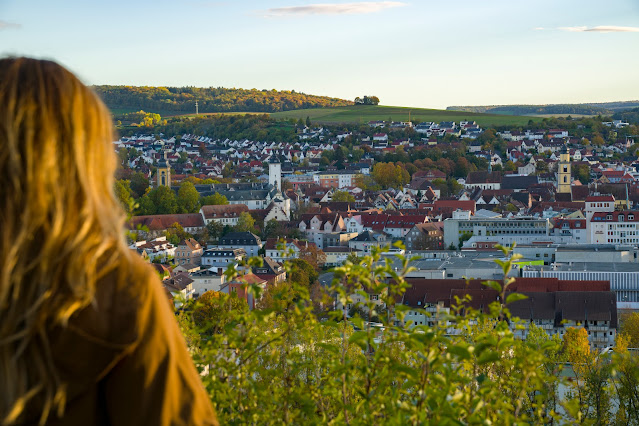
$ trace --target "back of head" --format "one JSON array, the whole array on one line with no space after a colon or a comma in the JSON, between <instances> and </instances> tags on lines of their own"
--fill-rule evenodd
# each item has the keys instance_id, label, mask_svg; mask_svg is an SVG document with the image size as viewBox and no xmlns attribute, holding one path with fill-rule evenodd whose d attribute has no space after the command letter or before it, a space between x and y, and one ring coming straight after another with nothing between
<instances>
[{"instance_id":1,"label":"back of head","mask_svg":"<svg viewBox=\"0 0 639 426\"><path fill-rule=\"evenodd\" d=\"M3 231L0 235L0 376L0 423L11 423L19 417L27 401L35 397L43 401L43 420L51 409L62 409L64 402L63 384L59 383L50 355L46 327L65 324L72 314L92 302L97 279L117 266L127 254L122 235L123 214L113 193L113 173L116 165L112 134L112 122L107 110L95 94L68 71L54 62L23 58L0 59L0 219Z\"/></svg>"}]
</instances>

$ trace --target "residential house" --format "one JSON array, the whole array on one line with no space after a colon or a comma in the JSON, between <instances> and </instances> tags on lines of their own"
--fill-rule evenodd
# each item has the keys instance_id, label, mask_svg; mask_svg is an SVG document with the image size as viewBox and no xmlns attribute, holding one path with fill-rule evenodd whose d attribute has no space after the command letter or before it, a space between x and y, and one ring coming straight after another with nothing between
<instances>
[{"instance_id":1,"label":"residential house","mask_svg":"<svg viewBox=\"0 0 639 426\"><path fill-rule=\"evenodd\" d=\"M342 217L339 213L333 213L328 209L324 208L321 210L325 213L313 214L314 213L301 215L301 220L298 227L301 232L305 234L308 239L316 244L320 248L324 248L324 234L338 234L346 230L346 226Z\"/></svg>"},{"instance_id":2,"label":"residential house","mask_svg":"<svg viewBox=\"0 0 639 426\"><path fill-rule=\"evenodd\" d=\"M150 241L144 240L134 242L130 247L140 253L144 251L150 261L158 260L162 262L165 262L174 257L176 248L174 245L167 241L166 237L158 237Z\"/></svg>"},{"instance_id":3,"label":"residential house","mask_svg":"<svg viewBox=\"0 0 639 426\"><path fill-rule=\"evenodd\" d=\"M262 265L258 267L253 267L252 272L258 277L267 281L269 285L273 285L286 280L286 271L282 264L278 262L267 256L262 259Z\"/></svg>"},{"instance_id":4,"label":"residential house","mask_svg":"<svg viewBox=\"0 0 639 426\"><path fill-rule=\"evenodd\" d=\"M208 291L220 291L221 286L225 281L225 274L209 269L201 269L201 270L191 273L190 276L193 281L192 285L194 292L194 297L196 298Z\"/></svg>"},{"instance_id":5,"label":"residential house","mask_svg":"<svg viewBox=\"0 0 639 426\"><path fill-rule=\"evenodd\" d=\"M318 247L314 243L306 241L287 238L288 239L269 238L266 242L265 247L266 253L266 257L269 257L278 262L282 262L288 259L292 259L299 258L301 253L314 247Z\"/></svg>"},{"instance_id":6,"label":"residential house","mask_svg":"<svg viewBox=\"0 0 639 426\"><path fill-rule=\"evenodd\" d=\"M359 254L357 250L346 246L332 246L326 247L323 250L326 256L325 265L330 266L337 266L342 265L344 261L346 261L349 255L354 254L357 256Z\"/></svg>"},{"instance_id":7,"label":"residential house","mask_svg":"<svg viewBox=\"0 0 639 426\"><path fill-rule=\"evenodd\" d=\"M234 249L239 248L245 250L247 256L252 257L257 256L259 251L263 245L260 237L251 232L232 232L223 236L219 241L216 247L219 249Z\"/></svg>"},{"instance_id":8,"label":"residential house","mask_svg":"<svg viewBox=\"0 0 639 426\"><path fill-rule=\"evenodd\" d=\"M371 255L371 249L374 247L383 247L389 244L385 235L380 233L375 233L371 231L364 231L359 235L349 241L349 248L356 250L363 256Z\"/></svg>"},{"instance_id":9,"label":"residential house","mask_svg":"<svg viewBox=\"0 0 639 426\"><path fill-rule=\"evenodd\" d=\"M166 290L174 295L179 295L180 298L184 300L191 300L194 296L193 280L188 276L190 275L183 273L179 273L181 274L176 274L162 281L163 286ZM179 303L175 303L175 307L179 307Z\"/></svg>"},{"instance_id":10,"label":"residential house","mask_svg":"<svg viewBox=\"0 0 639 426\"><path fill-rule=\"evenodd\" d=\"M241 214L249 212L249 208L243 204L231 204L229 205L210 205L201 207L200 212L204 220L207 225L212 222L216 222L226 226L232 227L236 225Z\"/></svg>"},{"instance_id":11,"label":"residential house","mask_svg":"<svg viewBox=\"0 0 639 426\"><path fill-rule=\"evenodd\" d=\"M203 231L206 225L201 214L196 213L194 214L182 214L133 216L127 224L129 230L142 236L148 238L152 238L163 235L167 230L177 223L187 232L191 234L197 234Z\"/></svg>"},{"instance_id":12,"label":"residential house","mask_svg":"<svg viewBox=\"0 0 639 426\"><path fill-rule=\"evenodd\" d=\"M255 309L256 305L256 301L253 293L248 290L249 286L255 285L264 290L267 285L267 281L252 273L246 273L248 274L238 276L234 280L223 283L220 289L220 292L227 294L235 293L238 298L246 301L250 310Z\"/></svg>"},{"instance_id":13,"label":"residential house","mask_svg":"<svg viewBox=\"0 0 639 426\"><path fill-rule=\"evenodd\" d=\"M194 238L189 238L181 241L178 245L175 251L175 262L180 265L184 265L189 264L199 265L201 261L201 257L204 251L201 245Z\"/></svg>"},{"instance_id":14,"label":"residential house","mask_svg":"<svg viewBox=\"0 0 639 426\"><path fill-rule=\"evenodd\" d=\"M210 269L213 268L218 272L226 270L230 265L238 263L246 257L246 250L239 248L232 249L209 249L205 250L202 256L202 266Z\"/></svg>"},{"instance_id":15,"label":"residential house","mask_svg":"<svg viewBox=\"0 0 639 426\"><path fill-rule=\"evenodd\" d=\"M464 184L465 188L497 189L501 189L501 185L502 177L500 172L476 171L478 172L470 172Z\"/></svg>"},{"instance_id":16,"label":"residential house","mask_svg":"<svg viewBox=\"0 0 639 426\"><path fill-rule=\"evenodd\" d=\"M405 236L405 245L407 250L440 250L444 249L443 244L443 232L441 228L438 224L430 222L431 223L419 223L413 226Z\"/></svg>"}]
</instances>

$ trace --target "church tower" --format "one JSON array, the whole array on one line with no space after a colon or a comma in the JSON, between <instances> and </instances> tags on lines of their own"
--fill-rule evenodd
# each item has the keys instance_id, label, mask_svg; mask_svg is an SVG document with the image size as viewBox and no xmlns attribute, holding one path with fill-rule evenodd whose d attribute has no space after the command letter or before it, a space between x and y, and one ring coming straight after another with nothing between
<instances>
[{"instance_id":1,"label":"church tower","mask_svg":"<svg viewBox=\"0 0 639 426\"><path fill-rule=\"evenodd\" d=\"M170 166L167 159L167 151L164 151L163 158L159 160L156 175L156 187L163 186L171 187L171 183Z\"/></svg>"},{"instance_id":2,"label":"church tower","mask_svg":"<svg viewBox=\"0 0 639 426\"><path fill-rule=\"evenodd\" d=\"M269 184L276 188L276 189L280 191L282 190L281 181L281 165L278 161L278 163L269 163Z\"/></svg>"},{"instance_id":3,"label":"church tower","mask_svg":"<svg viewBox=\"0 0 639 426\"><path fill-rule=\"evenodd\" d=\"M571 169L570 154L566 145L565 144L562 150L561 149L560 157L558 174L557 191L559 193L571 193Z\"/></svg>"}]
</instances>

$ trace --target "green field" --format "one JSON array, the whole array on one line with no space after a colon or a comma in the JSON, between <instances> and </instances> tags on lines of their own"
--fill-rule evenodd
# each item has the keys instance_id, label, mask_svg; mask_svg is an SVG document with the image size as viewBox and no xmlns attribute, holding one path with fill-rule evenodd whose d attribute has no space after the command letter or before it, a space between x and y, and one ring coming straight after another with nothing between
<instances>
[{"instance_id":1,"label":"green field","mask_svg":"<svg viewBox=\"0 0 639 426\"><path fill-rule=\"evenodd\" d=\"M494 114L487 114L431 109L385 106L360 105L354 106L296 110L280 112L269 114L274 118L285 118L304 119L308 116L314 122L331 124L340 123L367 122L377 120L409 121L409 115L411 121L431 121L435 122L448 121L463 121L470 120L475 121L481 126L522 126L528 124L529 120L541 121L541 117L517 116Z\"/></svg>"}]
</instances>

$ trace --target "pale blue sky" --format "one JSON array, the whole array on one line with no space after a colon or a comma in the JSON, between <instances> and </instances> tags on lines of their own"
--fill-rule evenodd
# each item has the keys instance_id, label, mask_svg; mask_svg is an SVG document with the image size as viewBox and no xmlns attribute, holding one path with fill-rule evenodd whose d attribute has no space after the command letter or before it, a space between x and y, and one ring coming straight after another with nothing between
<instances>
[{"instance_id":1,"label":"pale blue sky","mask_svg":"<svg viewBox=\"0 0 639 426\"><path fill-rule=\"evenodd\" d=\"M23 55L52 58L64 64L90 84L168 85L214 86L292 90L351 99L363 95L378 95L382 104L441 108L451 105L530 103L573 103L639 99L639 0L506 0L388 1L248 0L244 1L170 0L0 0L0 55Z\"/></svg>"}]
</instances>

